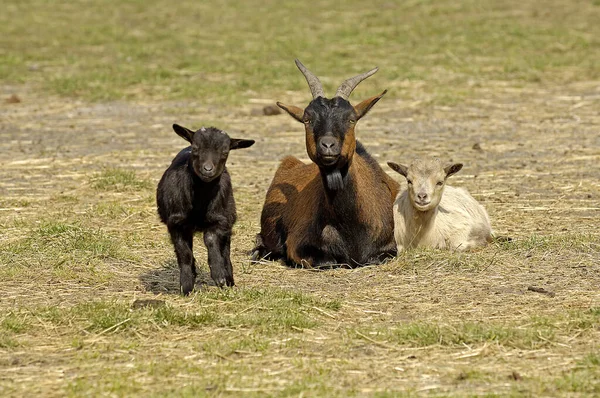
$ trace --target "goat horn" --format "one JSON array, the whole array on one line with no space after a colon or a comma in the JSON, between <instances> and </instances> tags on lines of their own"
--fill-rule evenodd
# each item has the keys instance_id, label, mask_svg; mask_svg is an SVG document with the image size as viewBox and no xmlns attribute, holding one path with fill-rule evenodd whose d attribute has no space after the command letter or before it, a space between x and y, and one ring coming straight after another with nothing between
<instances>
[{"instance_id":1,"label":"goat horn","mask_svg":"<svg viewBox=\"0 0 600 398\"><path fill-rule=\"evenodd\" d=\"M337 91L335 96L338 96L348 101L348 98L357 85L361 82L374 74L378 71L378 67L364 73L348 79L341 84Z\"/></svg>"},{"instance_id":2,"label":"goat horn","mask_svg":"<svg viewBox=\"0 0 600 398\"><path fill-rule=\"evenodd\" d=\"M325 97L322 85L318 78L311 72L297 59L295 61L297 67L303 74L308 84L314 99L320 96Z\"/></svg>"}]
</instances>

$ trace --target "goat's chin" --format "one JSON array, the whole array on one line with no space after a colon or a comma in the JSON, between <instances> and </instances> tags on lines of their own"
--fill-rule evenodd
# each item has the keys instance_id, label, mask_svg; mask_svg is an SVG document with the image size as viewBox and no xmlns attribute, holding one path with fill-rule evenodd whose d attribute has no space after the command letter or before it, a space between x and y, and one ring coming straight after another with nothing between
<instances>
[{"instance_id":1,"label":"goat's chin","mask_svg":"<svg viewBox=\"0 0 600 398\"><path fill-rule=\"evenodd\" d=\"M205 183L209 183L213 181L219 177L219 174L207 175L200 173L196 173L198 177L201 181Z\"/></svg>"},{"instance_id":2,"label":"goat's chin","mask_svg":"<svg viewBox=\"0 0 600 398\"><path fill-rule=\"evenodd\" d=\"M344 179L340 170L338 169L334 169L332 170L327 172L326 176L326 180L328 189L335 191L340 190L344 188Z\"/></svg>"},{"instance_id":3,"label":"goat's chin","mask_svg":"<svg viewBox=\"0 0 600 398\"><path fill-rule=\"evenodd\" d=\"M422 205L415 202L413 202L413 206L417 211L422 212L427 212L435 208L436 207L434 203L431 203L431 202L425 205Z\"/></svg>"}]
</instances>

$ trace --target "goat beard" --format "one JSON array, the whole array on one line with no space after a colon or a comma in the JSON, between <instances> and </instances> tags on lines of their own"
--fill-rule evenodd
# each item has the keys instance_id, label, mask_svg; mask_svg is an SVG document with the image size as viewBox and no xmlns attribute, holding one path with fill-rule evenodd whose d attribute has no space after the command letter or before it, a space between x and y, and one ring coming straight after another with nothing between
<instances>
[{"instance_id":1,"label":"goat beard","mask_svg":"<svg viewBox=\"0 0 600 398\"><path fill-rule=\"evenodd\" d=\"M335 191L342 190L345 184L344 177L340 169L334 169L326 173L326 180L327 186L330 190Z\"/></svg>"}]
</instances>

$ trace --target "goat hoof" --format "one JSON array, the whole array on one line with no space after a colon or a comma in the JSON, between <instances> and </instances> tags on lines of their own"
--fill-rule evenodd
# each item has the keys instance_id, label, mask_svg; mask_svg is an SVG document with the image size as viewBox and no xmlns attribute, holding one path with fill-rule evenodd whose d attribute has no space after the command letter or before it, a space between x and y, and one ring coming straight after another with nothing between
<instances>
[{"instance_id":1,"label":"goat hoof","mask_svg":"<svg viewBox=\"0 0 600 398\"><path fill-rule=\"evenodd\" d=\"M216 278L218 279L214 279L215 284L220 288L223 288L226 284L226 279L224 278Z\"/></svg>"},{"instance_id":2,"label":"goat hoof","mask_svg":"<svg viewBox=\"0 0 600 398\"><path fill-rule=\"evenodd\" d=\"M259 261L261 257L261 251L257 248L251 252L250 260L253 261Z\"/></svg>"},{"instance_id":3,"label":"goat hoof","mask_svg":"<svg viewBox=\"0 0 600 398\"><path fill-rule=\"evenodd\" d=\"M194 287L194 278L189 278L185 279L183 277L180 281L180 290L182 295L186 296L188 295L193 291Z\"/></svg>"},{"instance_id":4,"label":"goat hoof","mask_svg":"<svg viewBox=\"0 0 600 398\"><path fill-rule=\"evenodd\" d=\"M189 296L193 289L193 285L191 288L187 286L180 286L180 291L183 296Z\"/></svg>"}]
</instances>

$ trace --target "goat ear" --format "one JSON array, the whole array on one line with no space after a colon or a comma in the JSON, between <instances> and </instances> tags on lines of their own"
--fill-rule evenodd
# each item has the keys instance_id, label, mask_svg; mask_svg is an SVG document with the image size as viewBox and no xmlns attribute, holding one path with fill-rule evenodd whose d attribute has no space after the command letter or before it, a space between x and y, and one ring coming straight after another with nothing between
<instances>
[{"instance_id":1,"label":"goat ear","mask_svg":"<svg viewBox=\"0 0 600 398\"><path fill-rule=\"evenodd\" d=\"M192 131L184 127L177 124L173 124L173 129L179 136L183 138L187 141L191 143L195 132Z\"/></svg>"},{"instance_id":2,"label":"goat ear","mask_svg":"<svg viewBox=\"0 0 600 398\"><path fill-rule=\"evenodd\" d=\"M461 170L463 166L463 164L460 163L449 165L443 168L446 174L446 178L450 177L451 175L455 174Z\"/></svg>"},{"instance_id":3,"label":"goat ear","mask_svg":"<svg viewBox=\"0 0 600 398\"><path fill-rule=\"evenodd\" d=\"M408 167L400 164L398 164L391 162L387 162L388 166L394 170L405 177L407 176Z\"/></svg>"},{"instance_id":4,"label":"goat ear","mask_svg":"<svg viewBox=\"0 0 600 398\"><path fill-rule=\"evenodd\" d=\"M282 103L278 102L277 101L277 106L284 110L295 119L303 124L304 122L303 118L304 114L304 110L301 108L291 105L286 105Z\"/></svg>"},{"instance_id":5,"label":"goat ear","mask_svg":"<svg viewBox=\"0 0 600 398\"><path fill-rule=\"evenodd\" d=\"M367 99L359 103L358 105L354 106L354 108L358 116L357 120L358 119L362 118L387 92L385 89L382 93L376 96Z\"/></svg>"},{"instance_id":6,"label":"goat ear","mask_svg":"<svg viewBox=\"0 0 600 398\"><path fill-rule=\"evenodd\" d=\"M230 141L230 150L236 149L247 148L253 145L256 142L253 140L239 139L231 138Z\"/></svg>"}]
</instances>

